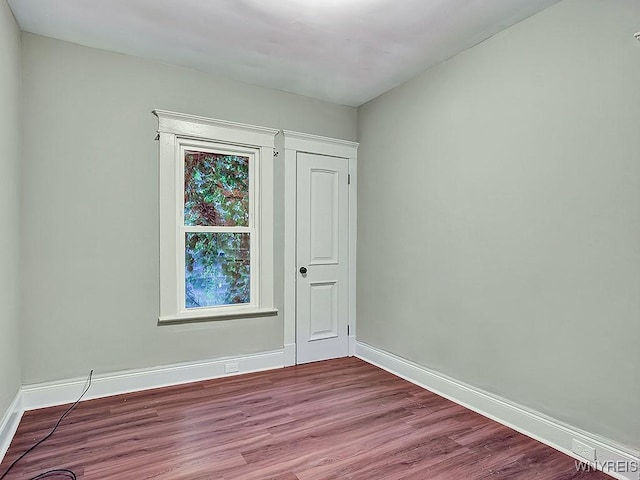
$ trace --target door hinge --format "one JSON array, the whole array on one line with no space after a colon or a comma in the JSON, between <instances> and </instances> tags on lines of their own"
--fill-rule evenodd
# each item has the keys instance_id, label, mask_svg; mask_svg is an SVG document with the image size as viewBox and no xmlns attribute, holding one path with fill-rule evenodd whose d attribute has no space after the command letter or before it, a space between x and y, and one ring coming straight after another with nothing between
<instances>
[{"instance_id":1,"label":"door hinge","mask_svg":"<svg viewBox=\"0 0 640 480\"><path fill-rule=\"evenodd\" d=\"M348 174L348 184L351 184L351 174Z\"/></svg>"},{"instance_id":2,"label":"door hinge","mask_svg":"<svg viewBox=\"0 0 640 480\"><path fill-rule=\"evenodd\" d=\"M350 327L351 326L347 325L347 333L349 337L350 334Z\"/></svg>"}]
</instances>

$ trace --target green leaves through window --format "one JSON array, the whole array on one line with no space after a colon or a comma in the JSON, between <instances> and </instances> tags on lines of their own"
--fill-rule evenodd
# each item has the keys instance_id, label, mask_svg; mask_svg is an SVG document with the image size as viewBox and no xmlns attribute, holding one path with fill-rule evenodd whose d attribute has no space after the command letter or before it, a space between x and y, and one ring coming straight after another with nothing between
<instances>
[{"instance_id":1,"label":"green leaves through window","mask_svg":"<svg viewBox=\"0 0 640 480\"><path fill-rule=\"evenodd\" d=\"M183 152L184 198L184 299L186 309L251 303L251 249L252 225L250 185L251 179L251 157L234 152L221 152L184 148Z\"/></svg>"},{"instance_id":2,"label":"green leaves through window","mask_svg":"<svg viewBox=\"0 0 640 480\"><path fill-rule=\"evenodd\" d=\"M189 150L185 152L184 185L184 226L248 226L249 218L249 158L244 156L219 154Z\"/></svg>"}]
</instances>

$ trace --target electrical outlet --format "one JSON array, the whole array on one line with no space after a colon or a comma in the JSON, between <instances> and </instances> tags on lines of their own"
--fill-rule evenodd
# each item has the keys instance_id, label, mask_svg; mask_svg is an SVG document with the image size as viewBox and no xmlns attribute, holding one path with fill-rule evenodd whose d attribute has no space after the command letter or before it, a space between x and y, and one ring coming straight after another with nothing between
<instances>
[{"instance_id":1,"label":"electrical outlet","mask_svg":"<svg viewBox=\"0 0 640 480\"><path fill-rule=\"evenodd\" d=\"M225 366L225 374L239 372L239 366L238 362L233 362L231 363L226 363Z\"/></svg>"},{"instance_id":2,"label":"electrical outlet","mask_svg":"<svg viewBox=\"0 0 640 480\"><path fill-rule=\"evenodd\" d=\"M572 441L572 451L576 454L583 458L592 462L596 462L596 452L595 448L588 445L578 440L574 439Z\"/></svg>"}]
</instances>

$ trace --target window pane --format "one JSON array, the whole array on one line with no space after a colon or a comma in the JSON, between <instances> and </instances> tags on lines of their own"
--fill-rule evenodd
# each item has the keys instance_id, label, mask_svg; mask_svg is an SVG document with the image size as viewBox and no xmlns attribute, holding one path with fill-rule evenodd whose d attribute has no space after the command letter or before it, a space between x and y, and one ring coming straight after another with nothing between
<instances>
[{"instance_id":1,"label":"window pane","mask_svg":"<svg viewBox=\"0 0 640 480\"><path fill-rule=\"evenodd\" d=\"M189 226L248 226L249 216L249 157L219 154L188 150L185 151L184 186L184 225Z\"/></svg>"},{"instance_id":2,"label":"window pane","mask_svg":"<svg viewBox=\"0 0 640 480\"><path fill-rule=\"evenodd\" d=\"M185 233L185 304L187 308L207 307L234 304L250 303L250 233Z\"/></svg>"}]
</instances>

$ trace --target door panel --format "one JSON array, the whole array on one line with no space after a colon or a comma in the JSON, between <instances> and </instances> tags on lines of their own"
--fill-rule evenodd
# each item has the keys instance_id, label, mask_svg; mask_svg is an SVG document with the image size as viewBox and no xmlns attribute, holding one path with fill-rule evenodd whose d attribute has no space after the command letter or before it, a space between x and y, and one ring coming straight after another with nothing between
<instances>
[{"instance_id":1,"label":"door panel","mask_svg":"<svg viewBox=\"0 0 640 480\"><path fill-rule=\"evenodd\" d=\"M337 282L319 282L315 283L310 283L309 334L309 340L312 341L338 337L338 287Z\"/></svg>"},{"instance_id":2,"label":"door panel","mask_svg":"<svg viewBox=\"0 0 640 480\"><path fill-rule=\"evenodd\" d=\"M309 173L310 177L310 256L309 265L328 264L338 264L339 233L338 196L338 172L312 168Z\"/></svg>"},{"instance_id":3,"label":"door panel","mask_svg":"<svg viewBox=\"0 0 640 480\"><path fill-rule=\"evenodd\" d=\"M297 267L306 269L306 273L297 272L297 314L296 327L297 363L304 363L348 355L348 337L347 333L348 309L348 159L303 153L297 155Z\"/></svg>"}]
</instances>

